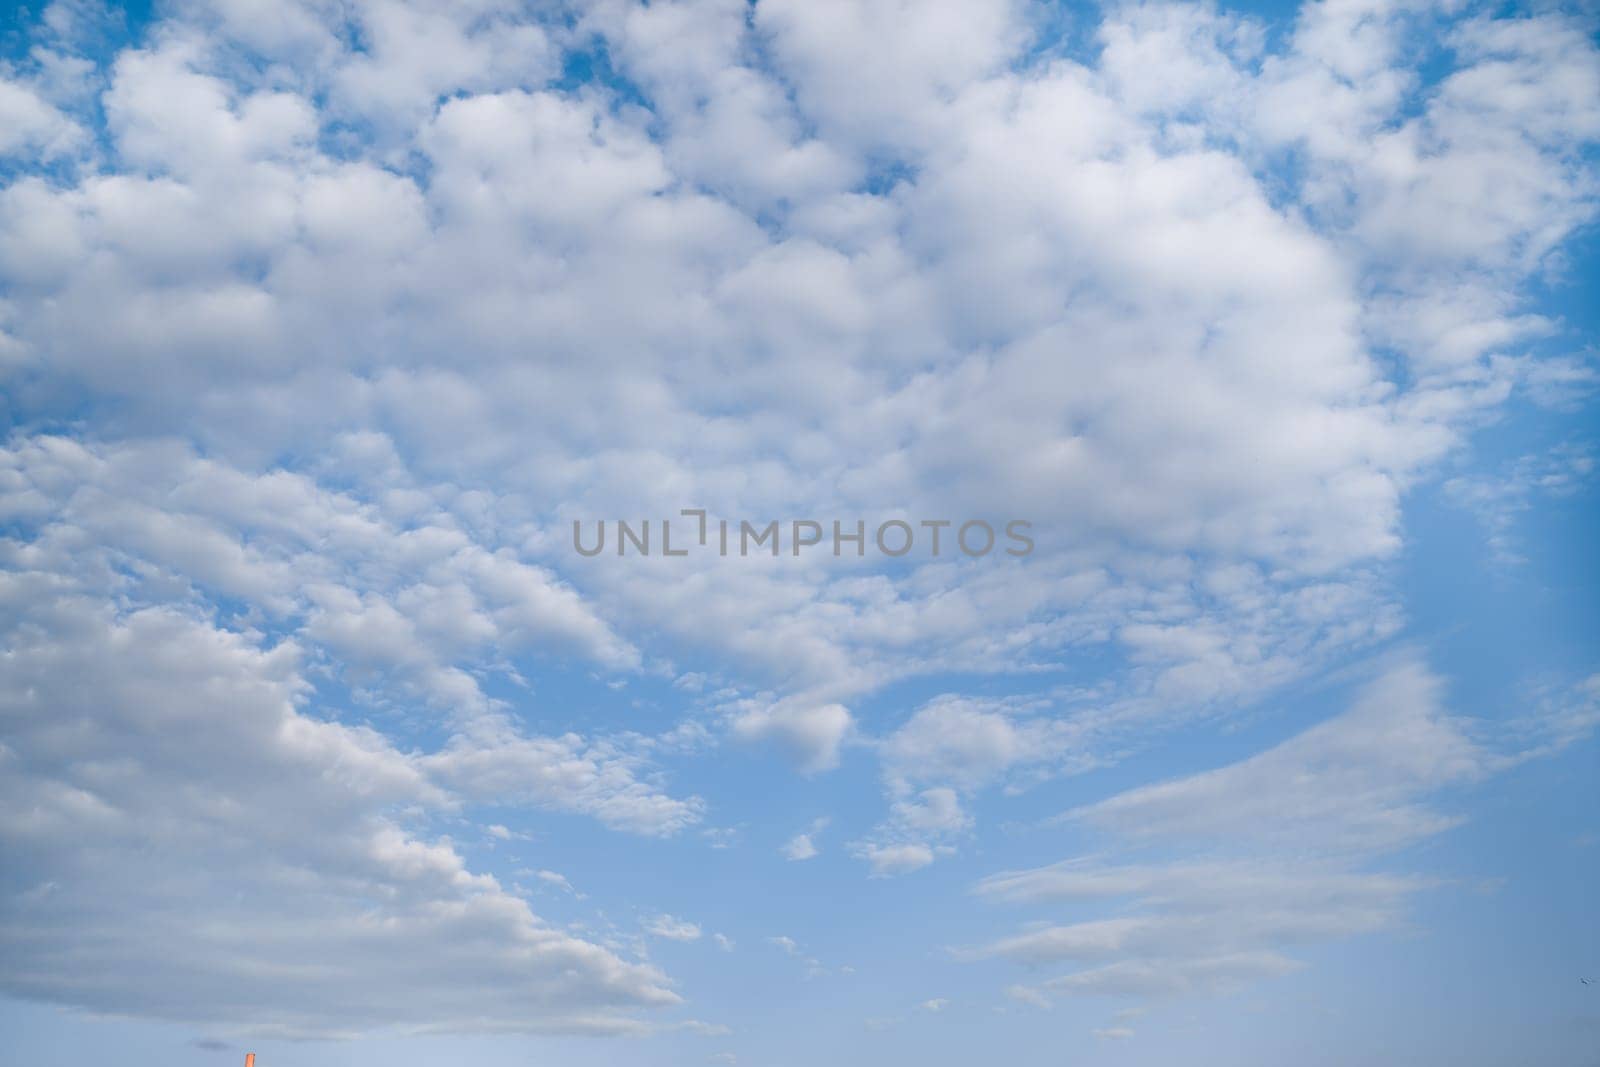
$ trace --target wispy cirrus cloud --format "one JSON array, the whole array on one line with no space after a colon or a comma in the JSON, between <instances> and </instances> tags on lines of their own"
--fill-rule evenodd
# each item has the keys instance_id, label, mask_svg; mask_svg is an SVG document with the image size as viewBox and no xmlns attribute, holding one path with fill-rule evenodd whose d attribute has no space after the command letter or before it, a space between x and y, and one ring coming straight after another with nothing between
<instances>
[{"instance_id":1,"label":"wispy cirrus cloud","mask_svg":"<svg viewBox=\"0 0 1600 1067\"><path fill-rule=\"evenodd\" d=\"M976 885L978 896L1023 907L1101 911L1109 915L1062 924L1042 923L957 954L965 959L999 957L1060 972L1040 982L1015 988L1014 997L1043 1005L1054 995L1095 994L1141 999L1222 992L1301 968L1295 949L1394 928L1406 920L1415 896L1439 883L1386 860L1402 849L1456 827L1462 818L1434 802L1536 754L1514 730L1492 743L1473 723L1447 713L1442 680L1416 659L1392 663L1365 687L1347 710L1254 756L1202 773L1136 788L1067 812L1063 821L1100 831L1109 850L1042 867L994 874ZM1574 697L1593 713L1594 697L1581 689Z\"/></svg>"}]
</instances>

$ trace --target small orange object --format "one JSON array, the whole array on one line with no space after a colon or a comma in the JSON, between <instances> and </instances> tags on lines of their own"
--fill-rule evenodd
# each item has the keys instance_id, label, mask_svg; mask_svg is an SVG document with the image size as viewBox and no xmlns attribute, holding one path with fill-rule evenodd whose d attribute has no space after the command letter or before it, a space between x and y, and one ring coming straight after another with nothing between
<instances>
[{"instance_id":1,"label":"small orange object","mask_svg":"<svg viewBox=\"0 0 1600 1067\"><path fill-rule=\"evenodd\" d=\"M255 1053L251 1052L246 1054L245 1063L245 1067L255 1067Z\"/></svg>"}]
</instances>

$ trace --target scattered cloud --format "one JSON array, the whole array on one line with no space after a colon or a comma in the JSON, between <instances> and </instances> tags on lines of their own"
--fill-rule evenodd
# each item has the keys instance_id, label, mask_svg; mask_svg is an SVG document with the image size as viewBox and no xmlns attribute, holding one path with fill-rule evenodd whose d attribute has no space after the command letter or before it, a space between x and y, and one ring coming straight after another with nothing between
<instances>
[{"instance_id":1,"label":"scattered cloud","mask_svg":"<svg viewBox=\"0 0 1600 1067\"><path fill-rule=\"evenodd\" d=\"M1500 558L1520 555L1516 516L1593 476L1581 445L1494 471L1454 466L1518 391L1558 413L1592 390L1593 362L1538 297L1595 213L1600 67L1591 20L1539 6L1512 19L1453 5L1310 4L1278 29L1220 6L1116 4L1063 36L1026 4L594 3L573 11L490 0L456 5L284 2L162 4L138 35L99 4L50 4L0 71L0 587L1 841L18 891L0 902L6 994L100 1013L304 1036L386 1028L632 1032L681 998L666 974L552 926L453 842L568 817L687 850L736 841L678 769L694 756L771 745L808 777L876 758L885 811L848 849L876 878L912 873L972 841L989 796L1109 763L1371 653L1401 632L1405 494L1448 471L1445 493L1480 517ZM986 879L979 895L1021 907L1099 904L973 950L1051 969L1035 995L1206 993L1295 968L1295 947L1392 927L1428 881L1386 871L1396 852L1456 825L1452 792L1588 733L1593 694L1556 692L1506 745L1444 712L1439 681L1415 662L1390 669L1350 710L1255 756L1074 807L1063 825L1108 841L1105 853ZM687 506L710 520L1028 518L1039 542L1029 556L578 557L566 537L576 519L679 515ZM677 702L652 737L605 711L658 689ZM869 712L894 683L937 676L950 691L918 705ZM600 694L564 707L568 673ZM816 828L789 841L795 859L817 852Z\"/></svg>"},{"instance_id":2,"label":"scattered cloud","mask_svg":"<svg viewBox=\"0 0 1600 1067\"><path fill-rule=\"evenodd\" d=\"M540 870L534 873L539 881L560 889L582 900L584 896L576 891L568 879L560 873L548 870Z\"/></svg>"},{"instance_id":3,"label":"scattered cloud","mask_svg":"<svg viewBox=\"0 0 1600 1067\"><path fill-rule=\"evenodd\" d=\"M815 838L825 829L830 820L826 817L820 817L812 822L806 831L796 835L783 845L780 851L789 861L801 861L813 858L818 855L820 851L815 842Z\"/></svg>"},{"instance_id":4,"label":"scattered cloud","mask_svg":"<svg viewBox=\"0 0 1600 1067\"><path fill-rule=\"evenodd\" d=\"M1066 813L1066 820L1101 831L1121 849L1165 851L1167 859L1121 864L1099 855L987 877L975 889L981 897L1022 906L1070 906L1074 912L1114 905L1109 915L1060 924L1041 922L977 948L958 950L959 958L1005 958L1037 968L1070 968L1033 986L1012 986L1011 997L1042 1005L1053 995L1086 994L1149 998L1215 993L1298 970L1297 948L1392 929L1404 920L1415 895L1436 885L1432 878L1383 870L1384 857L1457 826L1460 817L1431 805L1432 798L1484 778L1526 757L1525 753L1498 750L1473 737L1472 725L1445 712L1442 681L1414 658L1391 663L1363 689L1347 710L1257 755L1214 770L1134 789Z\"/></svg>"},{"instance_id":5,"label":"scattered cloud","mask_svg":"<svg viewBox=\"0 0 1600 1067\"><path fill-rule=\"evenodd\" d=\"M664 914L645 920L644 928L650 935L672 941L686 942L698 940L702 935L702 929L696 924Z\"/></svg>"},{"instance_id":6,"label":"scattered cloud","mask_svg":"<svg viewBox=\"0 0 1600 1067\"><path fill-rule=\"evenodd\" d=\"M1531 512L1540 498L1571 496L1593 481L1597 468L1592 449L1567 442L1545 454L1522 456L1501 473L1456 476L1442 486L1447 499L1472 513L1484 528L1492 555L1503 566L1527 562L1518 549L1517 522Z\"/></svg>"},{"instance_id":7,"label":"scattered cloud","mask_svg":"<svg viewBox=\"0 0 1600 1067\"><path fill-rule=\"evenodd\" d=\"M745 712L733 721L735 735L750 740L776 740L794 754L803 772L815 773L837 767L840 747L852 728L853 720L848 710L836 703L817 706L782 705Z\"/></svg>"},{"instance_id":8,"label":"scattered cloud","mask_svg":"<svg viewBox=\"0 0 1600 1067\"><path fill-rule=\"evenodd\" d=\"M900 844L896 845L866 846L860 849L858 854L868 863L873 877L887 877L911 872L927 866L935 860L934 850L923 844Z\"/></svg>"},{"instance_id":9,"label":"scattered cloud","mask_svg":"<svg viewBox=\"0 0 1600 1067\"><path fill-rule=\"evenodd\" d=\"M1136 1035L1132 1029L1124 1027L1111 1027L1092 1030L1092 1036L1100 1040L1117 1041L1129 1039Z\"/></svg>"},{"instance_id":10,"label":"scattered cloud","mask_svg":"<svg viewBox=\"0 0 1600 1067\"><path fill-rule=\"evenodd\" d=\"M457 801L430 777L424 759L396 748L375 731L307 715L303 652L289 640L266 645L174 607L117 609L45 570L0 573L6 686L0 692L6 727L0 832L13 874L49 891L9 896L0 926L9 960L4 990L13 997L68 1001L96 1011L227 1025L280 1036L346 1035L398 1023L392 1005L404 1001L408 1028L490 1027L516 1031L625 1032L642 1028L635 1011L679 1002L663 974L549 926L492 876L472 872L450 841L402 821L404 810L453 811ZM123 887L110 897L98 888L114 882ZM424 956L434 964L422 969L406 964Z\"/></svg>"},{"instance_id":11,"label":"scattered cloud","mask_svg":"<svg viewBox=\"0 0 1600 1067\"><path fill-rule=\"evenodd\" d=\"M787 842L780 850L786 858L792 861L801 861L813 858L819 854L810 834L798 834Z\"/></svg>"}]
</instances>

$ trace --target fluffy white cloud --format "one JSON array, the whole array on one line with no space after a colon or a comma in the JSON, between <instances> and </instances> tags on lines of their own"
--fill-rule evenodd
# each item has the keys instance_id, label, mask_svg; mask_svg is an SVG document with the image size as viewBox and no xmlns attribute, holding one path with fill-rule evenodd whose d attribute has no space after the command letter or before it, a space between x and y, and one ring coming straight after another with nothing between
<instances>
[{"instance_id":1,"label":"fluffy white cloud","mask_svg":"<svg viewBox=\"0 0 1600 1067\"><path fill-rule=\"evenodd\" d=\"M388 1025L611 1032L644 1028L635 1011L679 1002L664 975L543 923L517 894L472 869L431 821L458 815L468 801L582 813L633 833L668 834L698 819L699 801L670 798L648 780L642 756L609 740L527 735L451 661L486 642L508 649L539 635L600 656L621 645L544 573L477 548L459 527L410 521L402 531L372 507L285 474L252 478L173 446L96 450L58 437L17 440L0 455L0 510L12 535L0 542L5 798L6 890L1 921L8 957L22 961L6 992L112 1012L249 1027L289 1035L351 1033ZM451 739L434 753L400 747L372 727L340 724L313 685L331 650L352 679L392 674L398 699L436 705Z\"/></svg>"},{"instance_id":2,"label":"fluffy white cloud","mask_svg":"<svg viewBox=\"0 0 1600 1067\"><path fill-rule=\"evenodd\" d=\"M697 799L683 800L668 795L640 775L643 760L611 743L588 741L575 733L554 737L527 737L503 715L478 721L453 738L445 748L425 758L425 766L437 780L450 785L462 795L500 804L524 804L591 815L612 828L650 835L669 835L700 820L703 805Z\"/></svg>"},{"instance_id":3,"label":"fluffy white cloud","mask_svg":"<svg viewBox=\"0 0 1600 1067\"><path fill-rule=\"evenodd\" d=\"M739 737L755 740L776 740L794 753L803 771L812 773L837 766L841 745L850 732L854 720L848 710L836 703L815 706L802 703L789 703L746 711L733 720L733 731Z\"/></svg>"},{"instance_id":4,"label":"fluffy white cloud","mask_svg":"<svg viewBox=\"0 0 1600 1067\"><path fill-rule=\"evenodd\" d=\"M0 575L5 614L3 792L0 834L8 859L0 922L7 960L5 993L112 1013L222 1024L289 1036L348 1034L383 1026L611 1032L641 1029L634 1011L678 1002L663 975L547 925L492 877L473 873L448 839L407 827L407 811L454 808L418 760L371 731L306 715L300 651L289 641L266 647L176 609L153 607L125 612L65 589L59 576L27 570Z\"/></svg>"},{"instance_id":5,"label":"fluffy white cloud","mask_svg":"<svg viewBox=\"0 0 1600 1067\"><path fill-rule=\"evenodd\" d=\"M76 148L85 135L83 129L27 85L0 77L0 156L12 156L28 152L47 160L58 158Z\"/></svg>"},{"instance_id":6,"label":"fluffy white cloud","mask_svg":"<svg viewBox=\"0 0 1600 1067\"><path fill-rule=\"evenodd\" d=\"M429 774L471 796L589 813L612 826L647 833L670 833L699 820L700 802L670 798L641 777L642 759L624 746L575 736L527 736L463 666L534 648L578 652L611 667L637 664L636 654L550 573L479 545L459 521L438 510L425 493L408 494L400 487L382 504L367 504L286 473L255 477L196 457L183 446L162 445L96 450L60 437L18 441L0 456L6 478L0 509L35 532L14 562L147 604L194 597L242 601L242 625L285 628L332 657L352 685L388 679L411 698L432 706L455 728L448 745L425 760Z\"/></svg>"},{"instance_id":7,"label":"fluffy white cloud","mask_svg":"<svg viewBox=\"0 0 1600 1067\"><path fill-rule=\"evenodd\" d=\"M494 3L466 14L374 2L339 13L293 3L265 21L230 5L197 5L115 64L106 96L113 167L58 186L21 178L1 196L0 259L15 290L2 328L21 375L105 398L116 434L180 424L247 468L284 453L313 454L350 426L383 426L424 482L480 486L520 519L560 530L567 518L706 506L721 514L876 512L898 502L929 515L1027 513L1047 536L1030 567L928 565L912 581L872 583L852 564L760 568L577 566L555 538L532 535L547 564L568 570L600 610L675 648L728 653L808 711L742 719L744 733L784 737L812 769L827 766L839 728L816 711L896 676L941 665L991 669L1047 660L1082 641L1109 640L1156 664L1135 683L1169 701L1222 699L1280 681L1321 652L1385 633L1382 588L1318 575L1392 554L1403 487L1457 438L1461 418L1504 393L1503 349L1531 335L1515 309L1515 282L1592 209L1586 175L1571 156L1592 135L1594 51L1561 19L1466 23L1452 31L1461 69L1419 101L1399 42L1416 20L1375 10L1361 20L1314 6L1280 55L1246 21L1160 4L1110 14L1098 69L1049 54L1019 64L1034 29L1022 8L920 5L892 17L863 5L762 5L751 25L739 5L594 5L583 20L653 109L610 108L603 86L569 93L548 88L566 32ZM1195 574L1254 565L1278 626L1216 610ZM1450 372L1400 389L1372 356L1367 335L1381 332L1409 358ZM1275 200L1275 159L1300 146L1310 153L1302 206ZM1147 639L1205 612L1208 644ZM1516 210L1486 184L1502 160L1517 161ZM1408 161L1466 185L1444 192L1400 180ZM1308 145L1292 101L1310 98L1329 119ZM355 118L382 132L372 144L332 136ZM840 98L839 63L877 79ZM1160 617L1117 634L1107 621L1131 613ZM1396 244L1418 265L1390 279ZM1235 139L1232 155L1203 139L1208 128Z\"/></svg>"},{"instance_id":8,"label":"fluffy white cloud","mask_svg":"<svg viewBox=\"0 0 1600 1067\"><path fill-rule=\"evenodd\" d=\"M1046 775L1068 766L1076 759L1087 765L1089 733L1083 725L1050 716L1026 702L977 701L946 694L917 710L905 723L878 744L890 809L887 819L877 827L865 849L857 849L878 876L912 868L908 863L885 861L884 844L917 847L903 855L932 858L940 851L951 851L947 844L936 850L927 846L948 841L973 826L964 799L1022 767Z\"/></svg>"},{"instance_id":9,"label":"fluffy white cloud","mask_svg":"<svg viewBox=\"0 0 1600 1067\"><path fill-rule=\"evenodd\" d=\"M897 790L905 790L917 783L951 784L973 790L998 778L1016 766L1061 759L1081 731L1074 724L1039 715L1028 715L1029 709L977 702L954 696L944 696L923 707L884 741L880 752L886 776Z\"/></svg>"},{"instance_id":10,"label":"fluffy white cloud","mask_svg":"<svg viewBox=\"0 0 1600 1067\"><path fill-rule=\"evenodd\" d=\"M7 575L115 633L163 624L272 662L293 648L375 706L419 708L448 738L426 753L350 733L418 782L397 804L510 803L584 814L620 829L667 836L701 819L703 803L670 795L645 758L663 739L531 735L490 691L528 658L571 657L604 673L710 674L689 729L786 747L807 774L829 770L855 741L882 755L889 815L856 849L879 875L923 867L970 829L981 790L1090 766L1171 725L1229 711L1399 628L1386 566L1402 545L1402 499L1514 390L1583 376L1535 357L1558 325L1527 313L1524 291L1595 211L1600 62L1586 23L1546 12L1512 20L1460 15L1454 5L1310 4L1282 40L1247 19L1187 4L1112 8L1080 59L1023 3L591 3L553 13L519 4L193 0L100 62L82 6L52 8L38 48L0 73L0 151L22 161L0 188L0 379L12 437L4 456ZM1438 751L1403 757L1413 738L1357 716L1235 770L1126 794L1073 817L1118 832L1172 820L1217 835L1256 815L1250 789L1299 768L1309 776L1266 827L1350 850L1415 837L1442 824L1417 798L1482 770L1474 747L1438 715L1403 720ZM573 519L674 515L690 506L722 518L1030 518L1039 548L1029 559L577 559L564 537ZM1012 706L943 698L890 725L860 721L863 695L913 674L1012 671L1093 664L1101 682ZM1285 966L1243 934L1228 945L1196 945L1163 979L1191 985ZM366 879L453 878L453 850L395 825ZM596 1011L662 999L663 984L598 955ZM499 959L542 929L521 913L479 932ZM452 1018L431 987L392 991L395 1016ZM128 758L193 766L183 736L159 735ZM85 785L45 784L48 744L14 757L69 809ZM309 792L331 819L391 817L339 793ZM125 973L107 966L103 994L58 987L37 995L107 1007ZM106 699L143 677L125 656L93 673ZM460 906L516 911L515 899L482 885ZM1436 36L1438 79L1419 77L1419 44ZM42 885L69 853L27 860ZM1104 982L1153 982L1124 960ZM359 1025L384 1011L329 999ZM540 1018L598 1020L574 1002ZM569 62L598 71L586 85L562 80ZM210 869L200 845L173 869Z\"/></svg>"}]
</instances>

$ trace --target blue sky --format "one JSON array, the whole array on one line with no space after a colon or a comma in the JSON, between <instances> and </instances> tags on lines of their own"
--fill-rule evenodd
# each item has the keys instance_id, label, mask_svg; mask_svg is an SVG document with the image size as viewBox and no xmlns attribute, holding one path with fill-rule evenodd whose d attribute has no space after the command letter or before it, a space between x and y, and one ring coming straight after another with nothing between
<instances>
[{"instance_id":1,"label":"blue sky","mask_svg":"<svg viewBox=\"0 0 1600 1067\"><path fill-rule=\"evenodd\" d=\"M1070 6L713 0L645 5L204 0L114 10L75 0L8 12L0 77L0 534L0 1064L151 1063L400 1064L1225 1063L1591 1063L1600 1039L1599 928L1591 907L1600 867L1600 510L1597 505L1600 63L1593 13L1577 7L1386 3ZM681 508L785 530L781 556L578 555L572 524L685 520ZM919 538L904 558L789 550L791 522L909 523ZM1031 522L1027 555L931 553L924 521Z\"/></svg>"}]
</instances>

